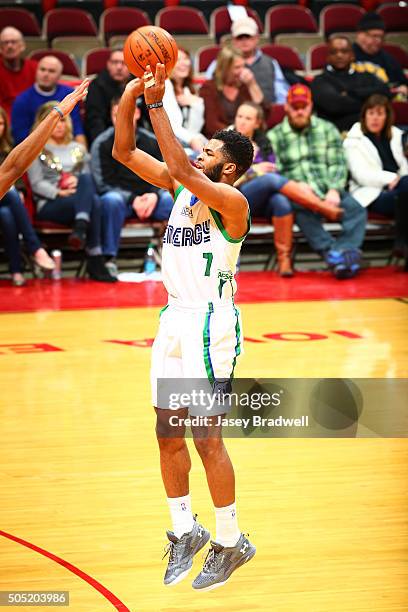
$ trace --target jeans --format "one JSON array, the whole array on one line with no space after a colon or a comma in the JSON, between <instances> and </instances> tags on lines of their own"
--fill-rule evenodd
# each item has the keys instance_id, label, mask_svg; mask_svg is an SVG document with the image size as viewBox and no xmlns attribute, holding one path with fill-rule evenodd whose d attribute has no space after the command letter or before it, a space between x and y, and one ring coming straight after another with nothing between
<instances>
[{"instance_id":1,"label":"jeans","mask_svg":"<svg viewBox=\"0 0 408 612\"><path fill-rule=\"evenodd\" d=\"M397 199L402 200L408 208L408 175L405 176L401 177L396 187L391 190L384 190L369 206L370 211L389 217L394 217L396 204Z\"/></svg>"},{"instance_id":2,"label":"jeans","mask_svg":"<svg viewBox=\"0 0 408 612\"><path fill-rule=\"evenodd\" d=\"M240 190L247 199L250 207L251 215L267 217L269 219L275 216L279 217L287 215L292 212L292 207L289 199L278 191L289 181L286 178L276 173L268 173L261 176L256 177L241 186Z\"/></svg>"},{"instance_id":3,"label":"jeans","mask_svg":"<svg viewBox=\"0 0 408 612\"><path fill-rule=\"evenodd\" d=\"M4 239L6 253L9 261L10 272L13 274L22 272L20 253L19 234L22 234L30 254L34 254L41 246L40 242L32 226L29 216L17 190L13 186L0 201L0 223Z\"/></svg>"},{"instance_id":4,"label":"jeans","mask_svg":"<svg viewBox=\"0 0 408 612\"><path fill-rule=\"evenodd\" d=\"M391 190L384 190L369 206L369 210L395 219L395 246L408 245L408 175L401 177L396 187Z\"/></svg>"},{"instance_id":5,"label":"jeans","mask_svg":"<svg viewBox=\"0 0 408 612\"><path fill-rule=\"evenodd\" d=\"M362 245L364 238L366 226L367 212L348 192L340 192L341 201L340 205L344 210L343 216L340 221L342 227L342 231L336 239L328 232L323 228L321 216L296 204L292 204L296 214L296 222L305 236L310 246L313 250L318 251L358 249Z\"/></svg>"},{"instance_id":6,"label":"jeans","mask_svg":"<svg viewBox=\"0 0 408 612\"><path fill-rule=\"evenodd\" d=\"M100 199L96 192L92 176L88 172L79 176L76 192L72 195L65 197L58 196L52 200L48 200L40 209L37 214L37 219L57 223L64 225L71 226L75 220L83 219L89 222L89 229L87 241L87 246L88 250L96 251L91 254L97 254L96 250L100 249L101 243L101 234L102 208Z\"/></svg>"},{"instance_id":7,"label":"jeans","mask_svg":"<svg viewBox=\"0 0 408 612\"><path fill-rule=\"evenodd\" d=\"M132 206L132 200L130 200L120 193L113 191L109 191L101 196L102 206L102 253L107 256L116 257L119 249L120 236L125 220L136 216ZM171 194L163 189L158 192L159 199L156 206L149 220L159 221L168 220L174 203Z\"/></svg>"}]
</instances>

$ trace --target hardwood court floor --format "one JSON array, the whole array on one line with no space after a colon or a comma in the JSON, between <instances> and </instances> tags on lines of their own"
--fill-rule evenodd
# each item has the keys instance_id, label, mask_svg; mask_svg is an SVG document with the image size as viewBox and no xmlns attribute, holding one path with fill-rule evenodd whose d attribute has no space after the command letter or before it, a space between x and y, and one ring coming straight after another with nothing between
<instances>
[{"instance_id":1,"label":"hardwood court floor","mask_svg":"<svg viewBox=\"0 0 408 612\"><path fill-rule=\"evenodd\" d=\"M407 487L408 447L405 439L231 439L226 441L236 469L240 528L248 532L259 550L254 560L237 572L224 588L201 594L193 592L189 584L203 562L199 555L187 580L170 590L162 586L164 533L169 519L160 477L149 390L149 345L157 326L158 307L6 314L0 315L1 337L0 355L1 389L0 530L47 550L91 576L90 583L65 567L0 533L0 590L69 590L72 612L102 612L115 609L136 612L216 611L337 612L400 612L408 610ZM393 299L243 304L246 352L238 367L237 376L303 377L406 377L408 373L407 334L407 303ZM203 524L214 529L213 511L199 459L194 450L191 483L193 506ZM95 590L94 578L119 600Z\"/></svg>"}]
</instances>

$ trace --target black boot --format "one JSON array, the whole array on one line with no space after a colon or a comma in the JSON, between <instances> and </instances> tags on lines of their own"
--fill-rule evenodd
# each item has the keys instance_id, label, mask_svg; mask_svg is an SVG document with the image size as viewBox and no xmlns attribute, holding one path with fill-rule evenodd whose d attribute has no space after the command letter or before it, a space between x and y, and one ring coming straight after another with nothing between
<instances>
[{"instance_id":1,"label":"black boot","mask_svg":"<svg viewBox=\"0 0 408 612\"><path fill-rule=\"evenodd\" d=\"M81 250L85 247L89 222L84 219L77 219L75 221L72 233L68 236L68 243L71 248L76 251Z\"/></svg>"},{"instance_id":2,"label":"black boot","mask_svg":"<svg viewBox=\"0 0 408 612\"><path fill-rule=\"evenodd\" d=\"M87 272L90 278L97 281L104 282L114 283L118 279L111 275L105 265L104 259L102 255L95 255L93 256L89 256L87 260Z\"/></svg>"}]
</instances>

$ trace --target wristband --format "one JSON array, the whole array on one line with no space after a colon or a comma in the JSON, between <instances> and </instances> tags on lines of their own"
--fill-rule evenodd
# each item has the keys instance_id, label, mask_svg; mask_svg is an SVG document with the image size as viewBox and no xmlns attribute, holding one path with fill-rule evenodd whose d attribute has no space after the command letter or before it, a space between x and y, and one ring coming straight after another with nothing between
<instances>
[{"instance_id":1,"label":"wristband","mask_svg":"<svg viewBox=\"0 0 408 612\"><path fill-rule=\"evenodd\" d=\"M57 111L57 112L60 116L60 118L64 119L64 114L58 106L54 106L53 109L53 110Z\"/></svg>"},{"instance_id":2,"label":"wristband","mask_svg":"<svg viewBox=\"0 0 408 612\"><path fill-rule=\"evenodd\" d=\"M146 105L148 110L152 109L159 108L163 107L163 102L161 101L157 102L151 104L148 104Z\"/></svg>"}]
</instances>

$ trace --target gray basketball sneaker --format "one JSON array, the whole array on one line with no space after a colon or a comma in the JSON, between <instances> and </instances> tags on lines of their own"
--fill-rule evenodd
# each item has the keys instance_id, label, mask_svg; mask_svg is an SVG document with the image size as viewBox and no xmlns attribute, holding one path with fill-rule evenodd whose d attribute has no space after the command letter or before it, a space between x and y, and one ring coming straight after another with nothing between
<instances>
[{"instance_id":1,"label":"gray basketball sneaker","mask_svg":"<svg viewBox=\"0 0 408 612\"><path fill-rule=\"evenodd\" d=\"M234 571L247 562L252 559L256 552L256 547L252 545L245 535L242 533L237 543L234 547L225 547L215 542L211 541L211 547L208 553L202 570L192 583L194 589L202 591L207 591L224 585Z\"/></svg>"},{"instance_id":2,"label":"gray basketball sneaker","mask_svg":"<svg viewBox=\"0 0 408 612\"><path fill-rule=\"evenodd\" d=\"M193 529L179 538L177 538L173 532L169 531L166 532L169 540L164 557L169 553L169 559L163 582L166 586L175 585L185 578L191 570L193 562L193 557L206 545L210 538L210 533L202 526L198 523L194 516L194 522Z\"/></svg>"}]
</instances>

